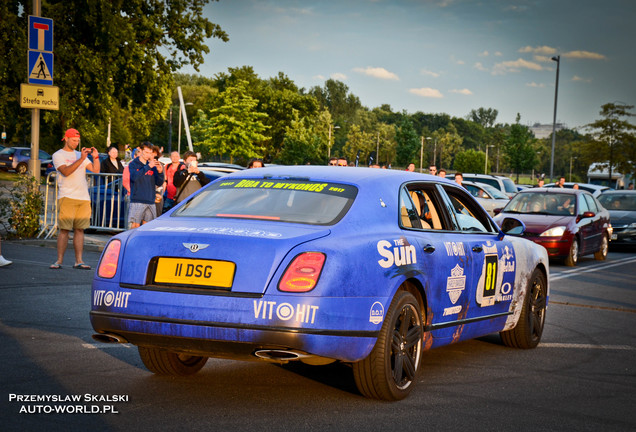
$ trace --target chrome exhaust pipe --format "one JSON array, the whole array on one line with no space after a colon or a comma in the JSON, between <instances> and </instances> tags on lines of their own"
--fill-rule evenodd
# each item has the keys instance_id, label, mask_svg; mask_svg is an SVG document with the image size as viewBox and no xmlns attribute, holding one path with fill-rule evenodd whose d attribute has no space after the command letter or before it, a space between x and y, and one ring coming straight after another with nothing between
<instances>
[{"instance_id":1,"label":"chrome exhaust pipe","mask_svg":"<svg viewBox=\"0 0 636 432\"><path fill-rule=\"evenodd\" d=\"M124 338L123 337L116 334L108 333L97 333L99 334L94 334L93 333L92 338L96 341L104 343L128 343L128 341Z\"/></svg>"},{"instance_id":2,"label":"chrome exhaust pipe","mask_svg":"<svg viewBox=\"0 0 636 432\"><path fill-rule=\"evenodd\" d=\"M289 350L269 349L262 349L254 352L254 355L259 358L269 361L280 362L285 362L297 360L307 357L312 357L306 354L294 351Z\"/></svg>"}]
</instances>

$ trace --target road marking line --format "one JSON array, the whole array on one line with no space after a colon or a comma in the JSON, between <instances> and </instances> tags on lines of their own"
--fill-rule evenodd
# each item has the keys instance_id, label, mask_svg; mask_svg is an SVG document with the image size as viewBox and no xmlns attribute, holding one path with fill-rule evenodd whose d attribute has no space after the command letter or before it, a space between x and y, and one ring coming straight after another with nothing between
<instances>
[{"instance_id":1,"label":"road marking line","mask_svg":"<svg viewBox=\"0 0 636 432\"><path fill-rule=\"evenodd\" d=\"M636 347L625 345L600 345L586 344L564 343L540 343L538 347L551 348L557 348L580 349L591 349L614 350L626 350L631 351L636 350Z\"/></svg>"},{"instance_id":2,"label":"road marking line","mask_svg":"<svg viewBox=\"0 0 636 432\"><path fill-rule=\"evenodd\" d=\"M550 282L557 280L566 278L572 276L594 271L598 270L600 266L604 269L631 263L636 262L636 258L632 257L629 257L610 264L603 263L582 269L577 269L567 270L559 273L555 275L550 275Z\"/></svg>"}]
</instances>

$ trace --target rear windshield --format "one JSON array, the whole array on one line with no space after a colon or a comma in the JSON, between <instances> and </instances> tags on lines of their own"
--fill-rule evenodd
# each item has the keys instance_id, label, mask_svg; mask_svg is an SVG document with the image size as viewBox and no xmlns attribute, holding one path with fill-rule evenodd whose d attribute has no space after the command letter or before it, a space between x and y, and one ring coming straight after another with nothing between
<instances>
[{"instance_id":1,"label":"rear windshield","mask_svg":"<svg viewBox=\"0 0 636 432\"><path fill-rule=\"evenodd\" d=\"M322 225L335 224L343 217L351 206L357 194L357 190L354 186L335 183L288 179L237 179L218 181L191 199L171 215L175 217L196 217L250 219Z\"/></svg>"},{"instance_id":2,"label":"rear windshield","mask_svg":"<svg viewBox=\"0 0 636 432\"><path fill-rule=\"evenodd\" d=\"M598 200L606 209L611 210L636 211L636 194L601 194L598 198Z\"/></svg>"}]
</instances>

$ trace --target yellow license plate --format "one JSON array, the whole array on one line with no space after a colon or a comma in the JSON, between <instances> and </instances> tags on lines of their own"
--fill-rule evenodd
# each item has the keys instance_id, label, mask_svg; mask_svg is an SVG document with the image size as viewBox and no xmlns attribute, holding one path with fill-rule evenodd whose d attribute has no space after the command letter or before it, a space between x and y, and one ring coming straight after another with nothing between
<instances>
[{"instance_id":1,"label":"yellow license plate","mask_svg":"<svg viewBox=\"0 0 636 432\"><path fill-rule=\"evenodd\" d=\"M211 260L172 258L159 258L154 280L157 283L165 283L193 285L230 288L232 285L236 266L234 262Z\"/></svg>"}]
</instances>

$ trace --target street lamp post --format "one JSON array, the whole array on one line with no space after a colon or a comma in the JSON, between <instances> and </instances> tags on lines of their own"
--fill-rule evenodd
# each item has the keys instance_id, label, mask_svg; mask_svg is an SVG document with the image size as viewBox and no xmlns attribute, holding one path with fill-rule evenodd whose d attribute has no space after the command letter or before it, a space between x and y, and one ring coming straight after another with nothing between
<instances>
[{"instance_id":1,"label":"street lamp post","mask_svg":"<svg viewBox=\"0 0 636 432\"><path fill-rule=\"evenodd\" d=\"M328 150L328 160L331 156L331 149L332 143L331 145L332 131L333 129L337 129L341 128L339 126L335 126L331 124L330 123L329 127Z\"/></svg>"},{"instance_id":2,"label":"street lamp post","mask_svg":"<svg viewBox=\"0 0 636 432\"><path fill-rule=\"evenodd\" d=\"M488 174L488 168L487 170L488 164L488 148L491 147L495 147L492 145L486 145L486 150L485 155L486 153L485 161L485 165L484 174Z\"/></svg>"},{"instance_id":3,"label":"street lamp post","mask_svg":"<svg viewBox=\"0 0 636 432\"><path fill-rule=\"evenodd\" d=\"M172 126L172 106L170 109L169 118L169 122L168 141L168 155L170 155L172 151L172 133L173 135Z\"/></svg>"},{"instance_id":4,"label":"street lamp post","mask_svg":"<svg viewBox=\"0 0 636 432\"><path fill-rule=\"evenodd\" d=\"M180 149L181 134L182 122L182 117L184 117L180 114L185 112L185 108L181 111L180 110L179 121L178 144L178 153L181 154ZM189 102L183 104L186 106L193 105L193 103Z\"/></svg>"},{"instance_id":5,"label":"street lamp post","mask_svg":"<svg viewBox=\"0 0 636 432\"><path fill-rule=\"evenodd\" d=\"M555 147L556 131L555 133L556 125L557 104L558 94L559 79L560 59L560 55L554 57L552 57L551 60L557 62L556 79L555 91L554 112L553 117L552 140L551 154L550 175L550 181L553 182L554 170L554 161Z\"/></svg>"},{"instance_id":6,"label":"street lamp post","mask_svg":"<svg viewBox=\"0 0 636 432\"><path fill-rule=\"evenodd\" d=\"M421 140L421 144L420 161L420 173L423 173L423 150L424 138L422 135Z\"/></svg>"}]
</instances>

